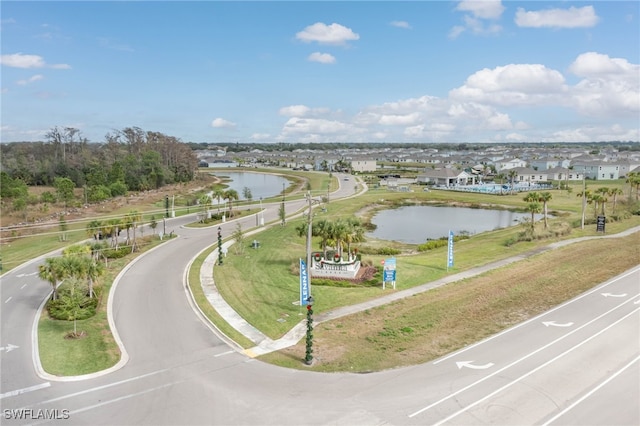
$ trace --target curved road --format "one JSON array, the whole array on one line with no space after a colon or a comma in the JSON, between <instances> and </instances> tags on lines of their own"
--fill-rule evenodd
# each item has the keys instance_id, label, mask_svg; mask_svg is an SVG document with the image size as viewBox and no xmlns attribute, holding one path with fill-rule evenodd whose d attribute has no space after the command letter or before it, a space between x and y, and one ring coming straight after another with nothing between
<instances>
[{"instance_id":1,"label":"curved road","mask_svg":"<svg viewBox=\"0 0 640 426\"><path fill-rule=\"evenodd\" d=\"M2 424L33 424L54 422L62 424L237 425L318 425L533 424L640 424L638 375L640 362L640 266L544 314L433 363L370 374L326 374L285 369L255 361L232 349L195 315L185 291L184 266L199 252L216 241L216 227L205 230L180 229L180 236L137 260L120 279L113 301L113 318L129 358L125 366L109 374L79 381L60 381L35 374L31 354L31 331L35 312L50 290L34 273L36 262L2 276L1 394ZM266 223L276 218L279 203L264 206ZM287 202L287 212L304 207L304 201ZM236 224L223 224L223 235L230 235ZM243 218L243 229L254 225L255 217ZM173 219L167 229L177 228L184 219ZM353 187L343 188L343 195L353 195Z\"/></svg>"}]
</instances>

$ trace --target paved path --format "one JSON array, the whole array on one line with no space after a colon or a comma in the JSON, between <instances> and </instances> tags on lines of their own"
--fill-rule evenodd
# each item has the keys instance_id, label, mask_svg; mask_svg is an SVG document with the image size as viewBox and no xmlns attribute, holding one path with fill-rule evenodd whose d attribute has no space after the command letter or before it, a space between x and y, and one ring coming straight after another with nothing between
<instances>
[{"instance_id":1,"label":"paved path","mask_svg":"<svg viewBox=\"0 0 640 426\"><path fill-rule=\"evenodd\" d=\"M610 235L581 237L553 243L543 247L444 277L435 281L392 293L358 304L337 308L314 316L314 322L317 324L391 303L441 286L477 276L491 270L503 267L541 253L576 243L596 239L625 237L640 231L640 226L619 233ZM244 320L220 295L214 281L212 272L218 256L218 251L216 248L205 260L201 267L200 274L200 279L203 290L210 304L232 327L257 345L244 351L247 356L254 357L295 345L306 335L306 319L302 320L280 339L274 340L268 337ZM222 245L227 248L235 242L231 240Z\"/></svg>"}]
</instances>

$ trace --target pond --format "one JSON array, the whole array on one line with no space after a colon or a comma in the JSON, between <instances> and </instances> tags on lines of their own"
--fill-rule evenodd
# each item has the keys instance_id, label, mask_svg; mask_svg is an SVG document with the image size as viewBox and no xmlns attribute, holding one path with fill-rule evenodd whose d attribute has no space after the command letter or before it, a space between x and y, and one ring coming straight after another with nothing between
<instances>
[{"instance_id":1,"label":"pond","mask_svg":"<svg viewBox=\"0 0 640 426\"><path fill-rule=\"evenodd\" d=\"M246 199L243 193L245 187L250 189L253 201L281 195L284 188L290 186L290 181L279 175L262 173L244 172L224 172L217 172L215 176L226 179L232 179L228 182L225 182L229 189L235 190L238 194L240 200ZM217 199L212 202L217 204Z\"/></svg>"},{"instance_id":2,"label":"pond","mask_svg":"<svg viewBox=\"0 0 640 426\"><path fill-rule=\"evenodd\" d=\"M376 230L365 235L368 237L386 240L391 240L411 244L421 244L430 239L437 239L448 236L450 229L455 234L466 233L470 235L516 225L523 219L530 219L531 213L519 213L506 210L493 210L458 207L414 206L408 206L395 209L383 210L374 215L371 222L377 226ZM536 215L536 220L540 220L543 215Z\"/></svg>"}]
</instances>

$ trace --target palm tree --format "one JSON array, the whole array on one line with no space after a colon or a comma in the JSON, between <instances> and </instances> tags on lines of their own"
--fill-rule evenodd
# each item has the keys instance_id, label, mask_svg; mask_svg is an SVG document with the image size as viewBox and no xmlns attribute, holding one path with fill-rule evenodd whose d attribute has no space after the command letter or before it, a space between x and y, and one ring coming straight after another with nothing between
<instances>
[{"instance_id":1,"label":"palm tree","mask_svg":"<svg viewBox=\"0 0 640 426\"><path fill-rule=\"evenodd\" d=\"M108 221L108 225L110 230L111 240L111 245L116 249L118 249L118 235L120 231L120 227L122 223L121 219L117 218L115 218Z\"/></svg>"},{"instance_id":2,"label":"palm tree","mask_svg":"<svg viewBox=\"0 0 640 426\"><path fill-rule=\"evenodd\" d=\"M320 247L323 252L323 259L324 257L326 260L327 254L326 254L328 242L331 237L332 227L332 223L325 219L322 219L317 221L312 224L312 235L315 236L320 237Z\"/></svg>"},{"instance_id":3,"label":"palm tree","mask_svg":"<svg viewBox=\"0 0 640 426\"><path fill-rule=\"evenodd\" d=\"M207 219L209 208L210 205L212 200L210 196L208 194L204 194L198 199L198 203L202 206L203 210L203 216L201 222L205 223L205 219Z\"/></svg>"},{"instance_id":4,"label":"palm tree","mask_svg":"<svg viewBox=\"0 0 640 426\"><path fill-rule=\"evenodd\" d=\"M516 170L510 169L512 170L509 170L508 174L510 185L510 189L512 195L514 191L514 181L517 176L518 175Z\"/></svg>"},{"instance_id":5,"label":"palm tree","mask_svg":"<svg viewBox=\"0 0 640 426\"><path fill-rule=\"evenodd\" d=\"M527 211L531 212L531 231L534 232L535 218L535 214L541 212L541 206L538 201L540 199L540 195L536 192L530 192L522 199L526 202L530 204L527 205Z\"/></svg>"},{"instance_id":6,"label":"palm tree","mask_svg":"<svg viewBox=\"0 0 640 426\"><path fill-rule=\"evenodd\" d=\"M221 188L217 188L212 191L211 198L217 200L218 208L218 215L220 212L220 203L223 198L224 200L224 192Z\"/></svg>"},{"instance_id":7,"label":"palm tree","mask_svg":"<svg viewBox=\"0 0 640 426\"><path fill-rule=\"evenodd\" d=\"M612 214L616 214L615 213L617 201L617 196L623 194L623 190L619 188L613 188L609 190L608 194L612 196L613 196L612 204Z\"/></svg>"},{"instance_id":8,"label":"palm tree","mask_svg":"<svg viewBox=\"0 0 640 426\"><path fill-rule=\"evenodd\" d=\"M552 194L549 192L541 192L538 197L538 201L543 203L544 228L547 229L548 227L548 213L547 209L548 203L552 198Z\"/></svg>"},{"instance_id":9,"label":"palm tree","mask_svg":"<svg viewBox=\"0 0 640 426\"><path fill-rule=\"evenodd\" d=\"M238 200L239 196L236 190L232 189L227 189L229 190L224 191L223 198L229 202L229 217L233 217L232 210L232 201L234 200Z\"/></svg>"},{"instance_id":10,"label":"palm tree","mask_svg":"<svg viewBox=\"0 0 640 426\"><path fill-rule=\"evenodd\" d=\"M133 240L131 244L131 252L133 252L137 249L137 245L136 232L137 224L142 221L142 216L138 211L134 210L129 212L126 216L127 230L127 240L129 237L129 227L133 228Z\"/></svg>"},{"instance_id":11,"label":"palm tree","mask_svg":"<svg viewBox=\"0 0 640 426\"><path fill-rule=\"evenodd\" d=\"M586 205L587 203L591 203L591 191L585 188L581 192L576 194L577 196L582 198L582 203L581 224L581 229L584 229L585 218L586 212Z\"/></svg>"},{"instance_id":12,"label":"palm tree","mask_svg":"<svg viewBox=\"0 0 640 426\"><path fill-rule=\"evenodd\" d=\"M39 266L38 277L52 284L52 299L57 300L57 288L67 275L66 268L66 263L62 257L52 257L50 258L46 258L43 264Z\"/></svg>"},{"instance_id":13,"label":"palm tree","mask_svg":"<svg viewBox=\"0 0 640 426\"><path fill-rule=\"evenodd\" d=\"M87 235L97 240L99 239L99 236L100 230L102 226L102 222L94 219L90 221L87 225L86 229Z\"/></svg>"},{"instance_id":14,"label":"palm tree","mask_svg":"<svg viewBox=\"0 0 640 426\"><path fill-rule=\"evenodd\" d=\"M640 189L640 172L629 172L626 177L626 178L625 182L630 184L629 193L629 199L633 198L632 197L632 191L635 186L636 192L635 197L636 201L638 200Z\"/></svg>"},{"instance_id":15,"label":"palm tree","mask_svg":"<svg viewBox=\"0 0 640 426\"><path fill-rule=\"evenodd\" d=\"M347 251L350 256L351 253L351 244L364 241L364 228L362 227L360 219L353 217L349 217L346 222L347 226L347 232L345 237L345 241L347 244Z\"/></svg>"},{"instance_id":16,"label":"palm tree","mask_svg":"<svg viewBox=\"0 0 640 426\"><path fill-rule=\"evenodd\" d=\"M596 190L596 192L601 196L600 203L601 201L602 213L603 217L605 214L605 207L606 203L608 200L607 196L609 195L610 188L605 187L601 187Z\"/></svg>"}]
</instances>

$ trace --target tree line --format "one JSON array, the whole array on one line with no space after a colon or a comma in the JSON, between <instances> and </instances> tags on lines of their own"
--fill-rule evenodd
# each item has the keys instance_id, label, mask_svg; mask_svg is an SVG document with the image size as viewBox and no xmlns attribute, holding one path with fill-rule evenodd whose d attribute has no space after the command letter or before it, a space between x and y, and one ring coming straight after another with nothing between
<instances>
[{"instance_id":1,"label":"tree line","mask_svg":"<svg viewBox=\"0 0 640 426\"><path fill-rule=\"evenodd\" d=\"M192 181L196 175L198 163L196 155L189 146L175 137L152 131L145 131L136 127L130 127L108 133L103 143L89 143L78 129L53 127L47 134L44 142L23 142L0 144L1 153L2 185L0 196L4 199L26 197L26 186L55 186L57 179L68 179L75 188L85 188L85 202L96 202L131 191L156 189L169 184Z\"/></svg>"}]
</instances>

